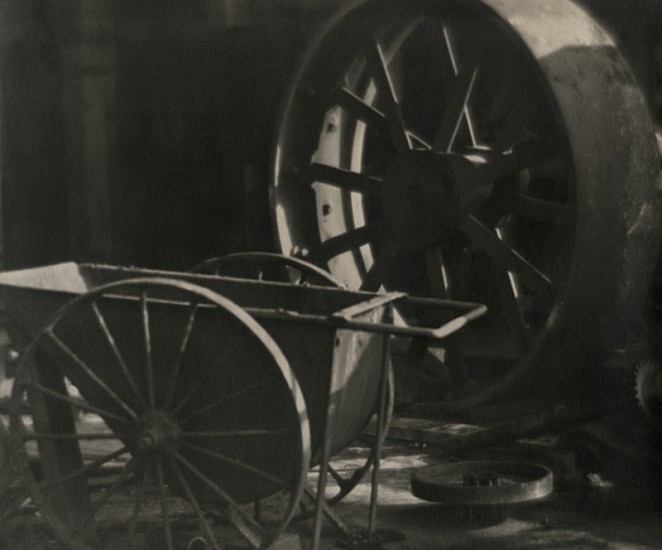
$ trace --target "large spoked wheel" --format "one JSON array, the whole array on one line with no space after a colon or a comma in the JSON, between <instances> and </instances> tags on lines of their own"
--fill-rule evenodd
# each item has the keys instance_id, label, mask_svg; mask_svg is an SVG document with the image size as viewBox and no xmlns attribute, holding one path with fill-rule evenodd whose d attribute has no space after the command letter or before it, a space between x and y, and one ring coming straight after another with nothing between
<instances>
[{"instance_id":1,"label":"large spoked wheel","mask_svg":"<svg viewBox=\"0 0 662 550\"><path fill-rule=\"evenodd\" d=\"M250 252L246 253L236 253L206 260L190 270L191 272L281 282L290 282L294 284L311 284L321 286L339 287L343 284L331 274L304 260L279 254L259 252ZM356 465L342 470L329 465L327 470L334 483L326 491L327 504L332 506L338 503L357 486L374 463L374 446L369 444L370 450L365 460L359 460ZM392 418L395 398L393 371L389 364L387 376L387 399L383 434L385 438Z\"/></svg>"},{"instance_id":2,"label":"large spoked wheel","mask_svg":"<svg viewBox=\"0 0 662 550\"><path fill-rule=\"evenodd\" d=\"M168 279L133 279L100 287L64 306L26 350L18 370L11 403L12 460L39 509L63 541L73 548L180 548L185 537L202 536L212 549L246 541L256 549L269 545L290 519L302 492L310 458L309 426L303 395L285 358L268 333L237 305L202 287ZM32 418L24 420L26 401Z\"/></svg>"},{"instance_id":3,"label":"large spoked wheel","mask_svg":"<svg viewBox=\"0 0 662 550\"><path fill-rule=\"evenodd\" d=\"M600 354L620 345L644 297L656 251L659 220L653 184L658 171L653 132L643 98L611 38L571 0L545 1L467 0L398 2L365 0L338 16L306 56L283 110L274 165L273 211L280 246L286 254L301 256L327 269L351 288L401 290L414 294L486 303L490 313L441 346L419 341L408 343L406 358L433 368L447 410L460 411L534 382L547 391L570 388L567 375L592 375Z\"/></svg>"}]
</instances>

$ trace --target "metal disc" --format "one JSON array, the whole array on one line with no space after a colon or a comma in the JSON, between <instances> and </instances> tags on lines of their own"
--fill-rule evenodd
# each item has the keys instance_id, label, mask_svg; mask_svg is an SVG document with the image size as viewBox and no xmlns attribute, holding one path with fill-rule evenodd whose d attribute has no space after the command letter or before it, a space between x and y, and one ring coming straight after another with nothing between
<instances>
[{"instance_id":1,"label":"metal disc","mask_svg":"<svg viewBox=\"0 0 662 550\"><path fill-rule=\"evenodd\" d=\"M532 463L487 461L440 464L424 468L412 475L411 486L413 495L424 500L454 505L490 505L511 504L543 498L551 493L553 488L553 472L544 466ZM467 485L465 481L469 476L480 483L484 478L490 478L492 485Z\"/></svg>"}]
</instances>

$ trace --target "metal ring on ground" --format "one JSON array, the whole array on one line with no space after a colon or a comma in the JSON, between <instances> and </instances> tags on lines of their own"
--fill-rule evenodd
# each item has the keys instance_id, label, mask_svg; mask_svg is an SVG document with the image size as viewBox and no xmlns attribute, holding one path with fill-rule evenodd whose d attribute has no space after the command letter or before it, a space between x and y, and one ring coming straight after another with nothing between
<instances>
[{"instance_id":1,"label":"metal ring on ground","mask_svg":"<svg viewBox=\"0 0 662 550\"><path fill-rule=\"evenodd\" d=\"M538 464L518 462L478 461L441 464L420 469L412 476L411 483L412 494L424 500L454 505L495 505L519 503L542 498L550 494L553 488L553 473L546 467ZM468 475L481 479L486 472L490 473L490 485L473 484L466 484L465 479Z\"/></svg>"}]
</instances>

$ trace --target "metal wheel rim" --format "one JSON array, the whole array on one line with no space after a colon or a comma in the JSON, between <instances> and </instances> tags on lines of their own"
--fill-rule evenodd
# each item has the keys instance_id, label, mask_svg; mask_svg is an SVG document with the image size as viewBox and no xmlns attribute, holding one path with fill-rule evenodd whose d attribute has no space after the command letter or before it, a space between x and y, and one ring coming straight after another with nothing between
<instances>
[{"instance_id":1,"label":"metal wheel rim","mask_svg":"<svg viewBox=\"0 0 662 550\"><path fill-rule=\"evenodd\" d=\"M311 263L292 257L279 254L262 252L246 252L244 253L236 253L208 259L191 268L188 272L226 276L238 276L233 272L242 268L251 269L249 276L242 274L242 278L255 278L259 280L271 280L268 275L276 276L268 268L291 268L290 272L277 273L284 279L274 282L286 282L290 280L294 284L315 284L323 286L345 287L342 283L328 272ZM299 275L294 279L296 275L292 271Z\"/></svg>"}]
</instances>

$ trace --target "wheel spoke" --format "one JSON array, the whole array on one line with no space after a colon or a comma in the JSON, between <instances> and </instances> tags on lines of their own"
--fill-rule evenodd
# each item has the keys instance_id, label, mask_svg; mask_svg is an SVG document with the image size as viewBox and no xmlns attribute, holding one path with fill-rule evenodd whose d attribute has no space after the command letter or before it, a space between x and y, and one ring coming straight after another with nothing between
<instances>
[{"instance_id":1,"label":"wheel spoke","mask_svg":"<svg viewBox=\"0 0 662 550\"><path fill-rule=\"evenodd\" d=\"M537 139L520 143L510 152L491 156L486 164L475 165L477 176L482 182L489 183L502 177L512 175L525 170L555 159L559 156L543 143L543 141Z\"/></svg>"},{"instance_id":2,"label":"wheel spoke","mask_svg":"<svg viewBox=\"0 0 662 550\"><path fill-rule=\"evenodd\" d=\"M373 225L352 229L339 235L330 238L324 241L320 246L320 257L322 261L327 261L345 252L358 249L374 240L381 232L381 228L377 225Z\"/></svg>"},{"instance_id":3,"label":"wheel spoke","mask_svg":"<svg viewBox=\"0 0 662 550\"><path fill-rule=\"evenodd\" d=\"M131 422L125 417L120 416L106 410L89 404L81 399L62 394L58 392L45 387L35 382L29 381L25 381L24 384L29 387L57 400L71 405L91 413L97 414L103 417L110 418L128 425Z\"/></svg>"},{"instance_id":4,"label":"wheel spoke","mask_svg":"<svg viewBox=\"0 0 662 550\"><path fill-rule=\"evenodd\" d=\"M376 257L373 264L368 271L362 283L361 288L362 291L376 292L384 282L390 268L398 253L398 248L396 244L388 240L383 245Z\"/></svg>"},{"instance_id":5,"label":"wheel spoke","mask_svg":"<svg viewBox=\"0 0 662 550\"><path fill-rule=\"evenodd\" d=\"M408 135L411 141L416 144L423 148L429 150L431 150L433 146L420 136L410 131L408 131Z\"/></svg>"},{"instance_id":6,"label":"wheel spoke","mask_svg":"<svg viewBox=\"0 0 662 550\"><path fill-rule=\"evenodd\" d=\"M171 467L174 471L179 483L183 489L187 499L191 505L201 527L205 534L207 539L215 550L221 550L214 533L202 510L189 485L183 475L179 466L175 461L171 459L170 462Z\"/></svg>"},{"instance_id":7,"label":"wheel spoke","mask_svg":"<svg viewBox=\"0 0 662 550\"><path fill-rule=\"evenodd\" d=\"M387 66L382 49L374 36L368 49L367 60L380 98L383 98L384 110L391 138L397 151L402 152L409 150L411 146L403 116L391 78L389 74Z\"/></svg>"},{"instance_id":8,"label":"wheel spoke","mask_svg":"<svg viewBox=\"0 0 662 550\"><path fill-rule=\"evenodd\" d=\"M362 174L318 163L312 163L309 168L308 175L308 179L311 183L318 182L329 184L347 191L359 192L365 195L374 196L380 196L383 192L383 186L381 180L377 178L366 176Z\"/></svg>"},{"instance_id":9,"label":"wheel spoke","mask_svg":"<svg viewBox=\"0 0 662 550\"><path fill-rule=\"evenodd\" d=\"M148 396L150 409L153 413L156 409L155 400L154 377L150 325L149 312L147 302L147 291L142 291L140 299L142 324L143 328L145 348L145 358L148 389Z\"/></svg>"},{"instance_id":10,"label":"wheel spoke","mask_svg":"<svg viewBox=\"0 0 662 550\"><path fill-rule=\"evenodd\" d=\"M255 548L259 548L262 544L265 537L263 528L248 514L241 508L239 504L213 481L192 464L178 452L174 451L173 456L225 502L228 506L231 513L229 515L230 520L249 543L253 544Z\"/></svg>"},{"instance_id":11,"label":"wheel spoke","mask_svg":"<svg viewBox=\"0 0 662 550\"><path fill-rule=\"evenodd\" d=\"M171 406L177 381L179 377L180 372L184 355L186 351L195 320L198 307L198 303L192 303L190 306L186 325L180 346L178 351L178 355L173 367L173 371L168 386L164 408L167 410Z\"/></svg>"},{"instance_id":12,"label":"wheel spoke","mask_svg":"<svg viewBox=\"0 0 662 550\"><path fill-rule=\"evenodd\" d=\"M502 284L502 302L508 325L517 340L525 344L530 342L531 338L529 328L525 320L523 312L519 301L514 291L513 284L513 280L514 276L509 272L505 274L505 280Z\"/></svg>"},{"instance_id":13,"label":"wheel spoke","mask_svg":"<svg viewBox=\"0 0 662 550\"><path fill-rule=\"evenodd\" d=\"M468 102L470 98L478 72L477 68L467 70L463 70L458 73L452 85L444 110L444 114L436 136L433 143L433 147L436 151L451 152L452 148L463 118L466 112Z\"/></svg>"},{"instance_id":14,"label":"wheel spoke","mask_svg":"<svg viewBox=\"0 0 662 550\"><path fill-rule=\"evenodd\" d=\"M461 223L459 228L472 242L483 250L501 267L516 274L522 281L544 299L550 299L555 291L555 285L552 280L499 238L496 233L484 225L474 217L469 215Z\"/></svg>"},{"instance_id":15,"label":"wheel spoke","mask_svg":"<svg viewBox=\"0 0 662 550\"><path fill-rule=\"evenodd\" d=\"M338 89L334 98L334 103L353 116L357 119L372 127L385 132L389 130L388 124L385 115L380 111L370 105L361 98L346 88L343 87ZM409 137L410 143L415 142L424 148L431 149L432 145L426 142L421 136L417 135L410 130L405 131Z\"/></svg>"},{"instance_id":16,"label":"wheel spoke","mask_svg":"<svg viewBox=\"0 0 662 550\"><path fill-rule=\"evenodd\" d=\"M509 271L496 273L497 279L497 283L500 289L500 295L506 317L508 324L518 341L526 343L530 341L530 332L521 305L521 287L517 275ZM497 228L496 233L499 239L505 241L505 234L501 229Z\"/></svg>"},{"instance_id":17,"label":"wheel spoke","mask_svg":"<svg viewBox=\"0 0 662 550\"><path fill-rule=\"evenodd\" d=\"M133 377L130 372L121 352L118 347L112 334L110 331L105 319L100 310L96 301L92 301L91 306L96 319L107 341L126 380L138 401L143 407L147 407L142 395L139 390L137 385Z\"/></svg>"},{"instance_id":18,"label":"wheel spoke","mask_svg":"<svg viewBox=\"0 0 662 550\"><path fill-rule=\"evenodd\" d=\"M519 195L516 199L514 206L514 211L519 215L529 220L548 222L561 226L567 225L571 220L571 209L565 204L540 199L523 195Z\"/></svg>"},{"instance_id":19,"label":"wheel spoke","mask_svg":"<svg viewBox=\"0 0 662 550\"><path fill-rule=\"evenodd\" d=\"M180 441L180 446L205 455L249 472L260 478L275 484L282 489L287 489L289 486L287 482L274 476L263 470L227 456L216 452L206 448L183 441Z\"/></svg>"},{"instance_id":20,"label":"wheel spoke","mask_svg":"<svg viewBox=\"0 0 662 550\"><path fill-rule=\"evenodd\" d=\"M136 418L136 414L130 406L122 399L102 380L94 372L85 362L81 359L63 342L57 337L51 329L46 331L49 337L69 358L76 365L106 393L116 403L129 414L131 418Z\"/></svg>"},{"instance_id":21,"label":"wheel spoke","mask_svg":"<svg viewBox=\"0 0 662 550\"><path fill-rule=\"evenodd\" d=\"M87 433L83 434L75 433L59 434L37 433L31 433L23 435L23 440L27 441L36 440L42 440L46 441L50 440L55 441L64 441L68 440L77 441L83 441L88 440L92 441L107 440L125 440L138 439L138 435L134 433L117 433L109 432L107 433Z\"/></svg>"},{"instance_id":22,"label":"wheel spoke","mask_svg":"<svg viewBox=\"0 0 662 550\"><path fill-rule=\"evenodd\" d=\"M442 34L444 41L444 46L447 56L442 62L446 67L445 74L449 75L449 78L457 78L460 71L450 31L445 25L442 29ZM473 121L469 107L465 105L463 112L464 119L466 123L472 145L476 147L477 141L475 135L475 131Z\"/></svg>"},{"instance_id":23,"label":"wheel spoke","mask_svg":"<svg viewBox=\"0 0 662 550\"><path fill-rule=\"evenodd\" d=\"M142 476L140 483L139 494L133 508L129 524L128 537L130 541L134 536L140 514L145 498L147 487L151 478L151 463L148 463Z\"/></svg>"},{"instance_id":24,"label":"wheel spoke","mask_svg":"<svg viewBox=\"0 0 662 550\"><path fill-rule=\"evenodd\" d=\"M348 89L343 87L338 89L334 99L334 103L358 119L370 126L376 127L384 130L388 130L388 126L386 118L382 112L376 109L367 103Z\"/></svg>"},{"instance_id":25,"label":"wheel spoke","mask_svg":"<svg viewBox=\"0 0 662 550\"><path fill-rule=\"evenodd\" d=\"M286 437L292 437L291 433L285 431L267 430L262 430L258 429L250 430L221 431L188 432L183 433L183 437L202 438L220 438L243 437L261 437L265 436Z\"/></svg>"},{"instance_id":26,"label":"wheel spoke","mask_svg":"<svg viewBox=\"0 0 662 550\"><path fill-rule=\"evenodd\" d=\"M270 379L246 387L226 395L221 396L220 399L199 409L195 410L179 420L179 425L184 425L194 418L207 413L224 404L232 400L245 395L250 392L267 387L277 382L277 379ZM201 383L196 383L193 388L177 406L172 412L172 416L176 416L186 404L195 394L201 386ZM209 373L208 371L203 378L203 381Z\"/></svg>"},{"instance_id":27,"label":"wheel spoke","mask_svg":"<svg viewBox=\"0 0 662 550\"><path fill-rule=\"evenodd\" d=\"M161 505L161 512L164 531L166 539L166 544L167 550L174 550L174 541L170 521L169 509L167 499L166 488L162 457L159 456L155 463L159 488L159 493Z\"/></svg>"},{"instance_id":28,"label":"wheel spoke","mask_svg":"<svg viewBox=\"0 0 662 550\"><path fill-rule=\"evenodd\" d=\"M83 467L71 472L59 479L49 482L43 482L39 484L39 489L46 492L53 488L69 481L75 478L86 474L100 467L106 463L128 452L128 448L124 446L119 449L103 456L87 464Z\"/></svg>"},{"instance_id":29,"label":"wheel spoke","mask_svg":"<svg viewBox=\"0 0 662 550\"><path fill-rule=\"evenodd\" d=\"M449 282L440 247L431 247L426 250L424 254L425 263L432 296L439 298L449 298Z\"/></svg>"}]
</instances>

